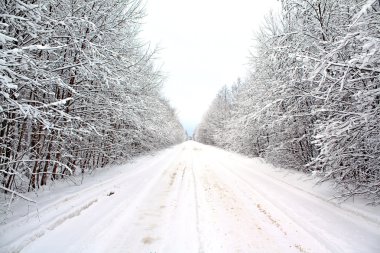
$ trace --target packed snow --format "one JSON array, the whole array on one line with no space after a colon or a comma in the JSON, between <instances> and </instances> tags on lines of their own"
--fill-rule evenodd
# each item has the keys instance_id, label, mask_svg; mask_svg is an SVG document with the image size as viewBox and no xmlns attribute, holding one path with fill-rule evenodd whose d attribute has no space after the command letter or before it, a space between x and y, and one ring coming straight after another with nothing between
<instances>
[{"instance_id":1,"label":"packed snow","mask_svg":"<svg viewBox=\"0 0 380 253\"><path fill-rule=\"evenodd\" d=\"M27 204L22 199L15 203L13 215L0 228L0 252L56 252L187 252L364 252L380 252L380 207L365 206L365 202L359 199L351 200L341 203L333 197L331 188L327 184L315 186L317 178L273 167L260 159L253 159L194 142L189 141L182 144L155 154L138 158L133 163L100 170L85 178L82 184L75 185L69 182L61 182L40 191L37 198L33 192L26 196L37 200L37 204Z\"/></svg>"}]
</instances>

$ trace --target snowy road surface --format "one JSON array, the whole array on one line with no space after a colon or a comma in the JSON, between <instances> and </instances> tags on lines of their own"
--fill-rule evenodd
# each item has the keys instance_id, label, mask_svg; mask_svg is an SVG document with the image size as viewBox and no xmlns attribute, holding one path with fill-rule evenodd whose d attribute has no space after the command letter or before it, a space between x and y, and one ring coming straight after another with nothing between
<instances>
[{"instance_id":1,"label":"snowy road surface","mask_svg":"<svg viewBox=\"0 0 380 253\"><path fill-rule=\"evenodd\" d=\"M380 252L380 225L376 215L365 214L333 204L309 190L305 190L301 185L292 185L270 166L257 159L250 159L191 141L116 169L117 173L96 177L89 183L78 186L65 187L62 191L53 188L52 193L40 194L38 212L32 205L27 215L12 219L6 224L0 226L0 252L74 252L148 252L340 252Z\"/></svg>"}]
</instances>

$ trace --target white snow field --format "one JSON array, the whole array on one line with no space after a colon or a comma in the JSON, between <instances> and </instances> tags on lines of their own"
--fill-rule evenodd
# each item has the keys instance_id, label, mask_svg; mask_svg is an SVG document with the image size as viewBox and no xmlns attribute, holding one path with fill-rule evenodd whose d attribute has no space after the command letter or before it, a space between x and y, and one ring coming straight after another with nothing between
<instances>
[{"instance_id":1,"label":"white snow field","mask_svg":"<svg viewBox=\"0 0 380 253\"><path fill-rule=\"evenodd\" d=\"M4 224L0 226L0 252L56 253L63 252L77 253L82 252L94 253L99 252L177 252L318 252L380 252L380 208L365 206L360 199L339 204L335 200L331 200L331 190L324 186L313 186L315 180L297 173L274 168L259 159L251 159L191 141L182 144L150 156L141 157L133 163L98 172L86 178L83 184L77 186L60 183L53 187L44 189L38 198L38 209L33 205L26 205L23 200L16 203L13 216Z\"/></svg>"}]
</instances>

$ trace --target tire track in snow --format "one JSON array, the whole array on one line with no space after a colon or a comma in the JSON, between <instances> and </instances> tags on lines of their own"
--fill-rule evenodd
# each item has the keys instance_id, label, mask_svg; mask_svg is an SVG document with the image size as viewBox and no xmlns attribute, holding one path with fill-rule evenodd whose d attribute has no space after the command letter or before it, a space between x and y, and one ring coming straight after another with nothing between
<instances>
[{"instance_id":1,"label":"tire track in snow","mask_svg":"<svg viewBox=\"0 0 380 253\"><path fill-rule=\"evenodd\" d=\"M230 188L230 187L223 182L220 177L219 172L215 164L211 163L204 166L202 170L202 186L204 187L205 205L207 213L203 212L204 219L209 224L202 224L208 226L207 237L214 237L212 245L208 245L208 252L281 252L281 248L265 229L261 225L260 219L262 218L257 211L253 212L245 207L246 203L241 201Z\"/></svg>"},{"instance_id":2,"label":"tire track in snow","mask_svg":"<svg viewBox=\"0 0 380 253\"><path fill-rule=\"evenodd\" d=\"M115 180L95 184L67 197L64 203L50 202L41 214L52 212L57 208L62 211L65 207L72 212L58 215L54 218L42 223L45 234L37 234L33 242L25 248L25 252L86 253L115 252L172 252L200 252L280 252L284 253L327 252L354 252L347 246L359 244L346 239L340 240L335 237L334 232L326 231L315 216L328 213L332 207L324 204L296 189L271 179L270 173L261 175L261 170L254 171L259 164L248 164L246 158L240 160L234 154L193 142L187 142L171 151L145 162L127 173L118 175ZM355 250L363 249L367 252L379 252L367 250L375 248L367 238L357 238L363 242L360 248L351 248ZM116 193L109 197L104 194L109 192L110 188ZM325 247L325 243L335 245L335 248ZM362 235L375 237L373 232ZM306 209L318 208L316 213ZM362 227L358 226L358 231L367 231ZM327 235L333 242L325 242ZM72 205L77 206L77 210L69 209ZM335 229L335 224L327 227ZM341 210L335 211L342 215Z\"/></svg>"},{"instance_id":3,"label":"tire track in snow","mask_svg":"<svg viewBox=\"0 0 380 253\"><path fill-rule=\"evenodd\" d=\"M314 244L311 248L318 248L318 244L324 248L323 252L344 252L342 246L346 247L347 243L352 244L351 248L359 248L357 241L361 234L356 231L365 231L365 226L362 224L354 229L344 228L348 223L355 225L358 221L354 219L338 207L332 204L318 198L314 198L312 194L299 190L293 186L289 186L281 180L269 176L259 170L255 171L255 167L249 167L236 159L230 159L235 154L230 154L227 159L223 156L224 159L215 160L215 163L221 165L231 178L235 177L240 182L235 189L241 192L240 197L245 195L248 199L251 192L258 196L260 201L258 203L265 207L276 215L282 217L282 219L274 218L283 222L287 220L291 222L286 227L288 233L296 231L305 235L300 238L310 237L305 242ZM338 232L333 233L324 230L323 224L326 224L326 219L331 218L332 214L336 219L340 220L336 228ZM292 246L299 250L301 247L303 251L310 251L310 247L305 247L295 240ZM283 202L281 199L282 194L291 194L292 198L284 198L289 201ZM372 245L367 248L379 248L379 244L376 246L371 240L365 239L361 239L370 243ZM307 218L298 216L299 213L306 215ZM320 212L327 213L322 217ZM300 210L293 208L297 206ZM331 227L328 223L326 226ZM224 150L220 152L226 153ZM293 197L295 201L293 204Z\"/></svg>"},{"instance_id":4,"label":"tire track in snow","mask_svg":"<svg viewBox=\"0 0 380 253\"><path fill-rule=\"evenodd\" d=\"M380 219L368 213L362 212L349 207L343 206L336 202L331 201L335 198L327 198L314 193L310 191L304 189L292 183L290 183L278 177L274 177L269 174L265 173L266 172L261 170L258 172L254 171L251 158L250 164L244 161L249 158L234 153L230 153L228 157L229 157L231 161L233 160L235 164L239 164L239 168L247 171L256 175L264 178L274 183L276 182L281 184L288 188L293 189L294 193L302 192L311 197L320 200L324 202L329 206L341 209L345 211L361 218L371 223L375 223L376 225L380 227ZM259 160L260 165L267 166L266 162L261 158L253 158ZM237 158L243 158L244 160L240 160ZM227 151L222 150L223 153Z\"/></svg>"},{"instance_id":5,"label":"tire track in snow","mask_svg":"<svg viewBox=\"0 0 380 253\"><path fill-rule=\"evenodd\" d=\"M148 163L136 164L132 171L127 171L124 173L114 176L99 183L93 184L67 196L67 195L43 207L39 210L34 211L26 217L22 217L2 226L0 232L0 236L4 235L9 229L22 227L30 222L29 226L34 226L33 232L27 231L23 233L20 231L18 236L14 238L8 238L0 243L0 252L19 252L35 241L61 226L71 219L79 216L83 211L93 207L95 203L102 199L110 198L105 195L112 189L118 188L131 178L146 173L158 164L169 161L172 162L182 150L175 149L173 150L168 150L163 154L153 158ZM124 202L116 205L111 212L116 212L116 206L128 204ZM103 219L109 217L109 215L101 218ZM116 191L116 196L120 193ZM54 214L49 216L52 212ZM74 206L74 212L72 209ZM36 219L37 217L42 219Z\"/></svg>"},{"instance_id":6,"label":"tire track in snow","mask_svg":"<svg viewBox=\"0 0 380 253\"><path fill-rule=\"evenodd\" d=\"M12 253L18 253L20 252L27 246L40 238L50 231L53 230L68 220L80 215L85 210L91 207L94 203L98 201L97 199L96 199L89 202L66 215L60 217L55 220L50 224L48 224L45 228L45 226L32 233L18 239L17 241L19 241L16 246L14 246L11 250ZM2 251L6 248L0 248L0 252L4 252Z\"/></svg>"},{"instance_id":7,"label":"tire track in snow","mask_svg":"<svg viewBox=\"0 0 380 253\"><path fill-rule=\"evenodd\" d=\"M288 252L299 252L300 247L304 252L309 252L309 248L315 250L310 252L329 252L326 248L316 241L315 242L306 244L311 247L305 247L300 244L299 237L305 239L305 233L301 234L295 234L294 224L289 224L289 219L285 218L285 221L281 211L271 205L268 206L263 204L269 202L258 193L244 187L248 179L241 177L237 177L232 171L237 172L240 168L239 163L226 163L225 157L222 152L218 152L218 156L205 152L201 153L208 169L204 170L206 178L210 178L212 183L206 181L206 183L212 186L211 191L220 192L220 204L216 206L217 213L214 215L225 215L228 220L229 198L232 202L231 205L236 212L240 209L237 220L233 222L233 226L240 224L241 229L249 233L250 228L246 225L257 219L259 226L257 226L258 231L251 231L252 234L259 237L254 239L256 247L260 247L263 249L254 249L258 252L269 252L273 251ZM233 230L229 239L243 237L238 230ZM267 240L267 237L272 243L269 245L262 245L261 241ZM208 151L213 151L216 149L206 146ZM246 224L241 223L242 218L246 220ZM291 229L293 232L289 234L287 230ZM308 242L313 239L309 236ZM249 185L250 188L254 189L254 186ZM277 250L271 247L277 246ZM277 218L279 214L282 218ZM223 209L227 211L224 214ZM237 249L232 250L237 252Z\"/></svg>"},{"instance_id":8,"label":"tire track in snow","mask_svg":"<svg viewBox=\"0 0 380 253\"><path fill-rule=\"evenodd\" d=\"M199 205L198 194L198 190L195 173L194 170L194 158L192 158L191 163L191 167L193 183L194 193L195 206L196 220L196 225L198 244L198 253L202 253L204 252L202 243L201 238L200 226L199 211ZM192 152L194 152L193 150Z\"/></svg>"}]
</instances>

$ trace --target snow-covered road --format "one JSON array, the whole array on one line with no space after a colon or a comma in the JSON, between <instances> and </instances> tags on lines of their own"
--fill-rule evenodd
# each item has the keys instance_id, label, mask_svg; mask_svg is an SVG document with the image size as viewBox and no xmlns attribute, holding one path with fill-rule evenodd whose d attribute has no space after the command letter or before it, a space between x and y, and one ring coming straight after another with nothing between
<instances>
[{"instance_id":1,"label":"snow-covered road","mask_svg":"<svg viewBox=\"0 0 380 253\"><path fill-rule=\"evenodd\" d=\"M6 224L0 226L0 252L74 252L124 252L263 252L380 252L380 223L376 212L364 212L340 206L328 201L311 187L306 187L310 182L301 182L295 185L289 183L290 178L284 178L284 174L257 159L251 159L190 141L123 167L116 168L114 174L103 175L80 186L67 187L63 190L40 196L38 210L31 208L27 216L12 219Z\"/></svg>"}]
</instances>

